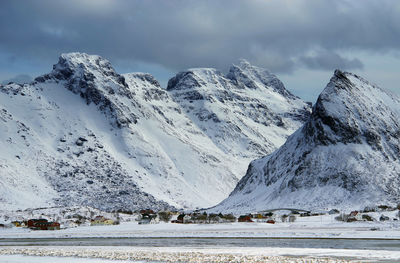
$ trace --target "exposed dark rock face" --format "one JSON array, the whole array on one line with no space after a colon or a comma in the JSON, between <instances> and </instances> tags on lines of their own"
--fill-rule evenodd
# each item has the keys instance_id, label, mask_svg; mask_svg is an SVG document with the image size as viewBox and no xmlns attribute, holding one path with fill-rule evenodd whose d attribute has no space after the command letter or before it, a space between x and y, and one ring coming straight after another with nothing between
<instances>
[{"instance_id":1,"label":"exposed dark rock face","mask_svg":"<svg viewBox=\"0 0 400 263\"><path fill-rule=\"evenodd\" d=\"M74 138L73 135L66 135L63 142L58 145L58 149L68 156L74 156L68 159L54 159L51 157L41 157L48 158L46 167L38 167L39 171L45 176L59 194L59 197L55 199L55 204L63 206L73 206L78 204L84 206L95 207L106 211L127 210L134 211L141 208L151 207L156 210L167 210L174 209L174 207L165 202L156 199L152 195L141 190L130 176L128 171L124 169L122 165L102 147L100 142L93 133L88 133L93 135L86 138L80 137L75 141L76 147L73 143Z\"/></svg>"}]
</instances>

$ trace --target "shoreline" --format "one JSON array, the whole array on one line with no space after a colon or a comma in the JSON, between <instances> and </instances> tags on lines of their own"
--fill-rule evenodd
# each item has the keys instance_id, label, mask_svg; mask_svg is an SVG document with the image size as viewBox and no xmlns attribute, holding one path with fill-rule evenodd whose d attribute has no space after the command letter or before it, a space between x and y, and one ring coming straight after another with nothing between
<instances>
[{"instance_id":1,"label":"shoreline","mask_svg":"<svg viewBox=\"0 0 400 263\"><path fill-rule=\"evenodd\" d=\"M71 247L56 247L43 247L21 248L16 247L4 249L0 248L0 255L20 255L50 257L62 257L66 259L75 258L91 258L113 260L122 260L152 262L196 262L200 263L211 262L233 262L237 263L242 262L256 263L267 262L362 262L374 260L374 262L378 261L396 260L400 259L400 251L368 250L325 249L295 248L239 248L235 247L231 248L181 248L159 247Z\"/></svg>"},{"instance_id":2,"label":"shoreline","mask_svg":"<svg viewBox=\"0 0 400 263\"><path fill-rule=\"evenodd\" d=\"M122 240L131 239L135 240L144 239L151 240L184 239L194 239L226 240L230 240L234 239L239 240L247 239L252 240L303 240L344 240L367 241L400 241L400 238L382 238L378 237L374 238L350 237L291 237L284 236L280 237L279 236L267 237L260 237L240 236L242 237L234 236L224 236L220 237L216 236L181 236L183 237L175 236L159 236L161 237L153 236L150 237L146 236L139 236L131 237L127 236L113 237L87 237L81 236L83 237L38 237L4 238L0 238L0 242L17 241L15 242L26 240L32 241L39 240L37 241L44 240L86 240L107 239Z\"/></svg>"}]
</instances>

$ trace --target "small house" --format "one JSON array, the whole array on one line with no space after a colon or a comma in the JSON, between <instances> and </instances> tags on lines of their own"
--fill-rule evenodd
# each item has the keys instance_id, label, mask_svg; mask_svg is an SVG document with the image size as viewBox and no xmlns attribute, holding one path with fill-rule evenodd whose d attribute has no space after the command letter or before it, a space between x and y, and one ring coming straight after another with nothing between
<instances>
[{"instance_id":1,"label":"small house","mask_svg":"<svg viewBox=\"0 0 400 263\"><path fill-rule=\"evenodd\" d=\"M72 228L77 227L81 224L79 224L74 220L66 220L68 221L64 222L64 226L68 228Z\"/></svg>"},{"instance_id":2,"label":"small house","mask_svg":"<svg viewBox=\"0 0 400 263\"><path fill-rule=\"evenodd\" d=\"M254 222L250 216L248 215L243 215L238 218L238 222Z\"/></svg>"},{"instance_id":3,"label":"small house","mask_svg":"<svg viewBox=\"0 0 400 263\"><path fill-rule=\"evenodd\" d=\"M48 222L46 231L47 230L60 230L60 223L56 222Z\"/></svg>"},{"instance_id":4,"label":"small house","mask_svg":"<svg viewBox=\"0 0 400 263\"><path fill-rule=\"evenodd\" d=\"M97 221L101 222L106 220L107 219L103 216L97 216L91 221Z\"/></svg>"},{"instance_id":5,"label":"small house","mask_svg":"<svg viewBox=\"0 0 400 263\"><path fill-rule=\"evenodd\" d=\"M98 225L111 225L115 224L115 221L111 219L108 219L103 216L96 216L91 222L91 226Z\"/></svg>"},{"instance_id":6,"label":"small house","mask_svg":"<svg viewBox=\"0 0 400 263\"><path fill-rule=\"evenodd\" d=\"M43 224L48 222L48 220L46 219L31 219L27 221L27 226L28 228L32 228L37 226L37 224Z\"/></svg>"},{"instance_id":7,"label":"small house","mask_svg":"<svg viewBox=\"0 0 400 263\"><path fill-rule=\"evenodd\" d=\"M349 215L347 220L348 222L351 221L349 222L354 221L363 221L362 214L360 212L356 211L352 211Z\"/></svg>"},{"instance_id":8,"label":"small house","mask_svg":"<svg viewBox=\"0 0 400 263\"><path fill-rule=\"evenodd\" d=\"M269 218L270 220L270 218L263 215L259 213L257 214L255 214L251 216L252 220L259 223L265 223Z\"/></svg>"},{"instance_id":9,"label":"small house","mask_svg":"<svg viewBox=\"0 0 400 263\"><path fill-rule=\"evenodd\" d=\"M49 222L45 219L30 219L32 220L28 220L28 226L30 229L37 230L60 230L60 223L56 222Z\"/></svg>"},{"instance_id":10,"label":"small house","mask_svg":"<svg viewBox=\"0 0 400 263\"><path fill-rule=\"evenodd\" d=\"M147 215L143 215L141 219L138 224L155 224L159 223L159 219L155 216Z\"/></svg>"}]
</instances>

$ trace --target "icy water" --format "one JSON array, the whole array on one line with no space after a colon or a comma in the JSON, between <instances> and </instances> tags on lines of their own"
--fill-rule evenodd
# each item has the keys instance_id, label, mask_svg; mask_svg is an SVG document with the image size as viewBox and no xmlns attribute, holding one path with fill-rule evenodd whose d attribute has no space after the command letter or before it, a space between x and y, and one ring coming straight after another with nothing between
<instances>
[{"instance_id":1,"label":"icy water","mask_svg":"<svg viewBox=\"0 0 400 263\"><path fill-rule=\"evenodd\" d=\"M400 251L400 240L388 239L323 239L319 238L315 239L305 238L8 238L6 239L0 239L0 246L125 246L148 247L202 247L206 248L221 247L276 247L299 248L322 248L345 249L391 250L392 251Z\"/></svg>"}]
</instances>

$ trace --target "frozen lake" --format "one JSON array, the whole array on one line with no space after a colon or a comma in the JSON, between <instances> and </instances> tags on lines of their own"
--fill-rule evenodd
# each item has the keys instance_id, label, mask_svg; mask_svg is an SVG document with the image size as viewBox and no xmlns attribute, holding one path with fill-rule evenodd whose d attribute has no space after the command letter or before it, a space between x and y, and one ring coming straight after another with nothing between
<instances>
[{"instance_id":1,"label":"frozen lake","mask_svg":"<svg viewBox=\"0 0 400 263\"><path fill-rule=\"evenodd\" d=\"M180 237L174 238L169 237L165 238L144 237L136 238L129 237L125 238L121 237L113 238L96 238L5 238L0 239L0 246L113 246L136 247L189 247L196 248L200 247L204 248L223 247L259 247L302 248L344 249L400 251L400 240L396 239L367 239L313 238L217 238L184 238Z\"/></svg>"}]
</instances>

